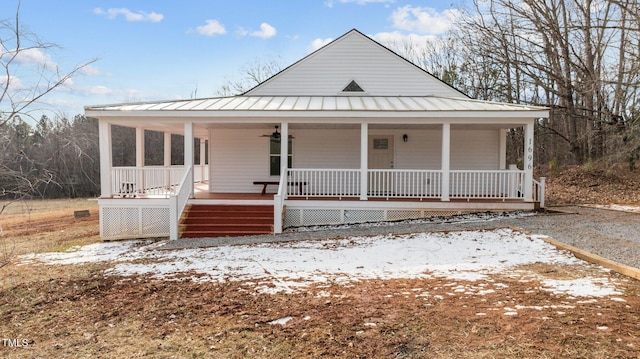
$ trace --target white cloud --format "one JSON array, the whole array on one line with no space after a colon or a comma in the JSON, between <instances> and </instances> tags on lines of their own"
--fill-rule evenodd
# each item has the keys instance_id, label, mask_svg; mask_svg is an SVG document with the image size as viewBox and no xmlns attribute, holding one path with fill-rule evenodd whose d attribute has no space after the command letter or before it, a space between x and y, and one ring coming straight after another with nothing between
<instances>
[{"instance_id":1,"label":"white cloud","mask_svg":"<svg viewBox=\"0 0 640 359\"><path fill-rule=\"evenodd\" d=\"M105 86L99 85L95 86L93 86L86 89L86 93L92 95L98 95L102 96L112 94L113 90Z\"/></svg>"},{"instance_id":2,"label":"white cloud","mask_svg":"<svg viewBox=\"0 0 640 359\"><path fill-rule=\"evenodd\" d=\"M37 48L28 48L20 50L15 59L17 63L28 66L41 66L48 69L55 69L57 66L57 64L51 60L50 56ZM9 51L6 53L13 55L16 49Z\"/></svg>"},{"instance_id":3,"label":"white cloud","mask_svg":"<svg viewBox=\"0 0 640 359\"><path fill-rule=\"evenodd\" d=\"M427 34L440 34L449 30L455 21L461 14L460 10L450 9L439 12L432 8L407 5L397 9L392 13L391 18L394 28L402 30L411 31Z\"/></svg>"},{"instance_id":4,"label":"white cloud","mask_svg":"<svg viewBox=\"0 0 640 359\"><path fill-rule=\"evenodd\" d=\"M384 3L386 4L395 3L396 0L337 0L338 3L354 3L360 5L365 5L371 3ZM327 7L331 8L335 5L333 4L337 1L332 0L328 0L324 3Z\"/></svg>"},{"instance_id":5,"label":"white cloud","mask_svg":"<svg viewBox=\"0 0 640 359\"><path fill-rule=\"evenodd\" d=\"M262 23L260 26L260 30L258 31L251 32L251 36L259 37L263 39L267 39L272 37L276 35L277 31L274 27L267 23Z\"/></svg>"},{"instance_id":6,"label":"white cloud","mask_svg":"<svg viewBox=\"0 0 640 359\"><path fill-rule=\"evenodd\" d=\"M14 76L9 76L7 80L7 77L4 76L0 77L0 87L4 89L7 84L8 80L9 84L8 91L12 92L17 91L21 91L25 89L25 86L21 78Z\"/></svg>"},{"instance_id":7,"label":"white cloud","mask_svg":"<svg viewBox=\"0 0 640 359\"><path fill-rule=\"evenodd\" d=\"M96 67L91 65L87 65L87 66L82 67L79 72L84 75L91 76L110 76L110 74L102 72L101 70Z\"/></svg>"},{"instance_id":8,"label":"white cloud","mask_svg":"<svg viewBox=\"0 0 640 359\"><path fill-rule=\"evenodd\" d=\"M322 47L334 40L332 38L328 38L324 39L319 38L314 40L313 40L309 46L307 47L307 51L310 53L317 50Z\"/></svg>"},{"instance_id":9,"label":"white cloud","mask_svg":"<svg viewBox=\"0 0 640 359\"><path fill-rule=\"evenodd\" d=\"M196 27L196 32L202 35L208 36L221 35L226 33L226 30L224 26L216 20L212 19L207 19L205 25L200 26Z\"/></svg>"},{"instance_id":10,"label":"white cloud","mask_svg":"<svg viewBox=\"0 0 640 359\"><path fill-rule=\"evenodd\" d=\"M95 8L93 12L98 15L104 16L109 19L113 19L120 15L124 16L125 20L131 22L158 22L163 21L164 15L154 12L149 13L142 11L137 12L133 12L126 8L110 8L106 10L99 8Z\"/></svg>"}]
</instances>

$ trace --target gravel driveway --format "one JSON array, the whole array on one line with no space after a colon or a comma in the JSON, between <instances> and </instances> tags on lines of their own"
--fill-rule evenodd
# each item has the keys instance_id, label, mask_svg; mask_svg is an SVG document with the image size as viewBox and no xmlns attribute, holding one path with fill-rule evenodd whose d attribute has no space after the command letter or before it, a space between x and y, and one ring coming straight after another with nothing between
<instances>
[{"instance_id":1,"label":"gravel driveway","mask_svg":"<svg viewBox=\"0 0 640 359\"><path fill-rule=\"evenodd\" d=\"M527 213L481 214L446 218L362 225L316 227L312 230L287 230L281 235L188 239L167 242L158 248L165 249L173 249L236 244L244 244L343 237L374 235L392 233L407 233L433 231L475 229L488 229L506 226L519 227L530 232L547 235L557 240L626 265L640 268L640 214L609 210L574 206L550 208L550 212L533 214Z\"/></svg>"}]
</instances>

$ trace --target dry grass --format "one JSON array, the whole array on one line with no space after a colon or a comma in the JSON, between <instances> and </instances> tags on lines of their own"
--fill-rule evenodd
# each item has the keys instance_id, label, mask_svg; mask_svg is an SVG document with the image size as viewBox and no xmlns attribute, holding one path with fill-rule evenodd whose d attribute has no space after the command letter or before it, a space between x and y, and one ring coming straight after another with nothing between
<instances>
[{"instance_id":1,"label":"dry grass","mask_svg":"<svg viewBox=\"0 0 640 359\"><path fill-rule=\"evenodd\" d=\"M260 294L247 282L200 283L189 280L165 281L142 277L122 278L103 274L110 264L60 265L50 266L14 263L0 270L0 338L27 339L29 344L23 348L0 347L0 357L21 358L147 357L152 358L440 358L579 358L640 358L640 283L610 273L611 281L619 281L625 302L602 298L586 301L539 290L535 276L554 278L578 278L589 274L593 268L556 267L542 264L524 266L517 271L527 271L528 276L502 274L481 283L496 290L483 295L454 292L454 281L445 279L366 280L351 286L317 285L297 294ZM16 239L20 253L58 250L74 245L98 241L96 215L80 220L73 219L73 209L89 209L84 201L62 208L61 204L48 213L33 205L30 217L16 213L4 223L5 233ZM505 307L527 307L514 316L505 316ZM273 325L268 322L290 316L291 320L283 325Z\"/></svg>"},{"instance_id":2,"label":"dry grass","mask_svg":"<svg viewBox=\"0 0 640 359\"><path fill-rule=\"evenodd\" d=\"M12 203L0 216L0 234L9 247L15 245L14 255L33 253L39 253L45 251L62 250L69 246L86 244L99 241L99 230L97 225L98 217L98 206L96 200L76 199L74 200L31 200ZM89 210L92 216L78 219L74 218L75 210Z\"/></svg>"}]
</instances>

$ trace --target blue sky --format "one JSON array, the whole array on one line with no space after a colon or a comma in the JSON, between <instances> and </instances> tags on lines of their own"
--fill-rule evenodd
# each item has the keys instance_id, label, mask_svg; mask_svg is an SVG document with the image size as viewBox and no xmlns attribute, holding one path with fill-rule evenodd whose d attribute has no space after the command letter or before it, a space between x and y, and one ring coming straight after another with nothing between
<instances>
[{"instance_id":1,"label":"blue sky","mask_svg":"<svg viewBox=\"0 0 640 359\"><path fill-rule=\"evenodd\" d=\"M456 16L457 0L441 1L368 0L240 1L167 1L116 1L96 0L68 1L22 0L20 14L22 23L45 40L58 44L59 48L32 55L31 63L24 61L22 66L33 66L38 60L47 62L47 66L57 66L63 71L68 71L74 66L95 58L99 59L47 98L49 108L70 117L82 112L84 105L189 98L197 91L197 97L213 97L226 81L238 78L242 67L257 59L276 59L286 67L320 46L354 28L382 42L390 38L399 39L410 36L419 39L442 35ZM0 18L14 17L18 0L1 0Z\"/></svg>"}]
</instances>

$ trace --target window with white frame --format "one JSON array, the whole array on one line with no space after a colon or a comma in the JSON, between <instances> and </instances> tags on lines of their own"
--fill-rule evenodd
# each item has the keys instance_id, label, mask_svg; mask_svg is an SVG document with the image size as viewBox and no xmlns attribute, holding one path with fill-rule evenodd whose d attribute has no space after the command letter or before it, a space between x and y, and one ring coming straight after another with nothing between
<instances>
[{"instance_id":1,"label":"window with white frame","mask_svg":"<svg viewBox=\"0 0 640 359\"><path fill-rule=\"evenodd\" d=\"M281 136L273 136L273 134L270 138L270 176L280 176L281 162L281 158L280 154L281 148ZM287 167L290 168L292 167L292 139L290 136L288 139L288 158Z\"/></svg>"}]
</instances>

